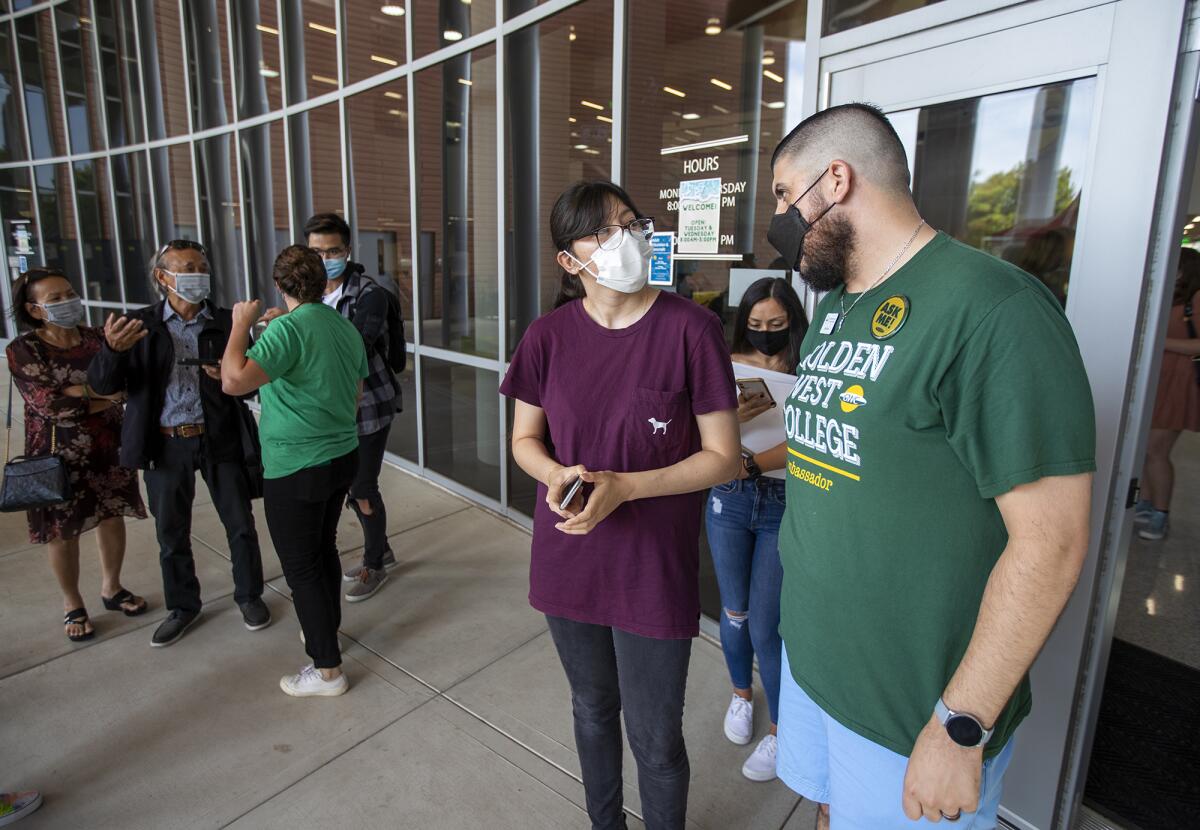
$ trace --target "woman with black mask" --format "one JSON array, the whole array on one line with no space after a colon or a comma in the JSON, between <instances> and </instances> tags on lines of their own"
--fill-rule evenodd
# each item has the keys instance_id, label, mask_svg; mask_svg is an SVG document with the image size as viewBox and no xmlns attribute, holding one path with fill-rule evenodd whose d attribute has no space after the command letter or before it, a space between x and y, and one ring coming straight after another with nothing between
<instances>
[{"instance_id":1,"label":"woman with black mask","mask_svg":"<svg viewBox=\"0 0 1200 830\"><path fill-rule=\"evenodd\" d=\"M744 776L755 781L774 780L782 641L779 632L782 573L778 550L778 537L785 506L785 437L782 410L774 401L783 401L795 381L794 373L808 321L798 295L784 278L764 278L753 283L742 296L735 322L732 350L734 374L739 380L738 417L742 435L742 469L738 478L713 488L706 509L706 527L722 601L721 640L734 691L723 725L727 739L742 746L753 739L753 663L756 655L773 725L741 769Z\"/></svg>"}]
</instances>

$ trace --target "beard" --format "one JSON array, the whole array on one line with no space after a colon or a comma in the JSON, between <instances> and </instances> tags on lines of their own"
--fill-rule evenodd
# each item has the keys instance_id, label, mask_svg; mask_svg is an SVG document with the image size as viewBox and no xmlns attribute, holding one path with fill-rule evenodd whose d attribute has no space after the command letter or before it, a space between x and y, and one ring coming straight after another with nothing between
<instances>
[{"instance_id":1,"label":"beard","mask_svg":"<svg viewBox=\"0 0 1200 830\"><path fill-rule=\"evenodd\" d=\"M825 293L844 285L848 261L854 245L854 228L845 215L831 213L822 217L823 221L813 225L803 241L799 272L801 279L814 291Z\"/></svg>"}]
</instances>

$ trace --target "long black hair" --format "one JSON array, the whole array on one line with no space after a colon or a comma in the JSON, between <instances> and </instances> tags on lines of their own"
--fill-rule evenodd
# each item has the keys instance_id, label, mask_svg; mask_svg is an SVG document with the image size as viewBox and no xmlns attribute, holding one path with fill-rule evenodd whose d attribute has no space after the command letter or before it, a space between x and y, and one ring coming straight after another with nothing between
<instances>
[{"instance_id":1,"label":"long black hair","mask_svg":"<svg viewBox=\"0 0 1200 830\"><path fill-rule=\"evenodd\" d=\"M550 216L550 232L556 251L570 251L572 243L608 223L611 200L615 199L630 209L638 219L642 217L628 193L618 185L606 180L581 180L568 187L557 199ZM561 275L561 287L554 304L554 309L585 296L584 286L579 276L563 271Z\"/></svg>"},{"instance_id":2,"label":"long black hair","mask_svg":"<svg viewBox=\"0 0 1200 830\"><path fill-rule=\"evenodd\" d=\"M798 364L801 346L809 325L807 315L797 293L787 280L779 277L764 277L751 284L746 290L739 305L735 320L731 353L738 354L754 351L747 338L748 320L755 305L766 299L776 299L787 312L790 335L786 358L787 365L793 369Z\"/></svg>"}]
</instances>

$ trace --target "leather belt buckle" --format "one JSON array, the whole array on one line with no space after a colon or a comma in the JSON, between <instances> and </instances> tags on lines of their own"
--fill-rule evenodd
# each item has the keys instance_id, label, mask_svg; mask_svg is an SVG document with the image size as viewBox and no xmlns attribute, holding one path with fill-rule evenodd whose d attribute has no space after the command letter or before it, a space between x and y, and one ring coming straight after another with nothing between
<instances>
[{"instance_id":1,"label":"leather belt buckle","mask_svg":"<svg viewBox=\"0 0 1200 830\"><path fill-rule=\"evenodd\" d=\"M204 424L185 424L179 426L164 428L162 430L168 437L185 438L192 438L200 436L204 433Z\"/></svg>"}]
</instances>

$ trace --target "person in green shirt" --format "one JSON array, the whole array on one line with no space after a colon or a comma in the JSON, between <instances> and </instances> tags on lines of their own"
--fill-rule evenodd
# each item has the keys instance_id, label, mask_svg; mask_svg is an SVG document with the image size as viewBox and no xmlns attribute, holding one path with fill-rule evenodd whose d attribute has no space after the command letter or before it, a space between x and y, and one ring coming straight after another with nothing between
<instances>
[{"instance_id":1,"label":"person in green shirt","mask_svg":"<svg viewBox=\"0 0 1200 830\"><path fill-rule=\"evenodd\" d=\"M260 301L238 302L233 309L233 326L221 366L222 389L229 395L246 395L258 390L262 409L260 429L264 470L264 506L269 529L293 598L308 654L313 660L296 675L282 677L280 684L285 693L297 697L342 695L348 688L339 647L341 567L336 544L336 526L357 466L357 409L368 364L362 337L351 323L321 301L327 276L320 256L308 248L296 245L284 249L274 263L273 277L289 312L271 321L248 352L249 331L260 318Z\"/></svg>"},{"instance_id":2,"label":"person in green shirt","mask_svg":"<svg viewBox=\"0 0 1200 830\"><path fill-rule=\"evenodd\" d=\"M1027 673L1076 584L1087 551L1095 436L1092 395L1072 329L1053 295L1033 277L927 226L913 201L904 147L882 111L853 103L825 110L804 121L778 145L772 161L777 209L767 237L812 289L826 293L803 343L795 386L785 402L787 505L779 540L783 580L780 627L786 649L779 705L779 778L822 808L821 825L876 830L963 817L971 827L994 827L1014 732L1031 707Z\"/></svg>"}]
</instances>

